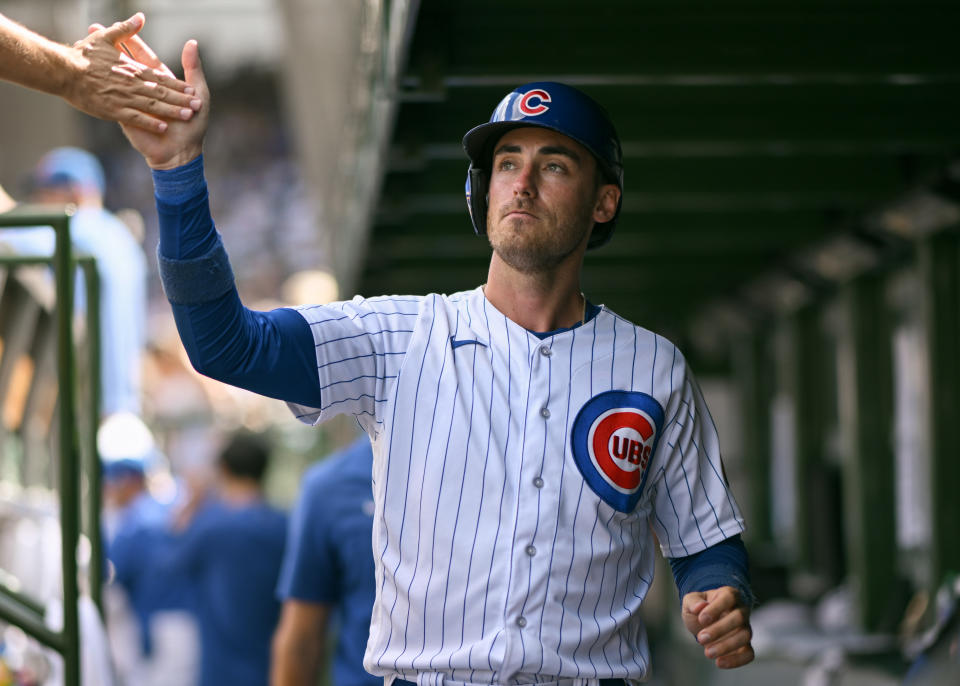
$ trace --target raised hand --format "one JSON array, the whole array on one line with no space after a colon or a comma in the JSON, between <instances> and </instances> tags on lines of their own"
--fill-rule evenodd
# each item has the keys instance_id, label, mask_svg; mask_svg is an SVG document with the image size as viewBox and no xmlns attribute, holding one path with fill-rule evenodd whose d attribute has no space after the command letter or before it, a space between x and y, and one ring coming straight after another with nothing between
<instances>
[{"instance_id":1,"label":"raised hand","mask_svg":"<svg viewBox=\"0 0 960 686\"><path fill-rule=\"evenodd\" d=\"M137 35L145 21L143 13L137 13L125 21L118 22L107 28L97 24L91 26L89 36L74 44L71 53L75 73L66 81L62 95L74 107L94 116L156 132L165 132L169 120L188 120L201 105L201 101L189 84L176 78ZM125 46L129 55L122 50Z\"/></svg>"},{"instance_id":2,"label":"raised hand","mask_svg":"<svg viewBox=\"0 0 960 686\"><path fill-rule=\"evenodd\" d=\"M743 601L738 590L727 585L716 589L688 593L682 599L682 619L686 627L703 647L705 656L715 661L716 666L723 669L737 668L754 660L754 652L751 644L752 632L749 621L750 609Z\"/></svg>"},{"instance_id":3,"label":"raised hand","mask_svg":"<svg viewBox=\"0 0 960 686\"><path fill-rule=\"evenodd\" d=\"M190 40L184 46L181 58L184 71L184 81L193 89L195 98L200 100L199 111L188 121L170 121L168 129L162 134L155 133L127 124L121 124L124 133L135 149L142 154L150 167L156 169L171 169L182 165L194 159L201 154L204 136L208 125L210 96L200 60L198 46L196 40ZM149 59L141 50L149 50L145 43L137 45L138 37L134 37L129 47L133 54Z\"/></svg>"}]
</instances>

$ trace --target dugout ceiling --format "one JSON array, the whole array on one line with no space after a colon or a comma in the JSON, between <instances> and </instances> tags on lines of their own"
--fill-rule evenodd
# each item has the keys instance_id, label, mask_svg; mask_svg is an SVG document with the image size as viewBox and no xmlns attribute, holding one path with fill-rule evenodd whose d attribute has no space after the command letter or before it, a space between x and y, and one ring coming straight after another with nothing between
<instances>
[{"instance_id":1,"label":"dugout ceiling","mask_svg":"<svg viewBox=\"0 0 960 686\"><path fill-rule=\"evenodd\" d=\"M464 132L487 117L500 98L517 84L531 80L561 80L579 86L607 107L620 133L625 155L625 198L617 231L610 245L587 254L583 282L590 298L682 343L689 340L693 324L718 305L760 317L790 297L790 281L811 292L830 287L831 273L821 274L809 258L819 250L834 250L835 263L889 255L898 242L869 222L870 213L919 186L943 185L944 171L960 149L960 4L954 1L884 0L697 0L506 1L421 0L411 4L408 47L396 94L394 122L358 291L362 293L448 292L473 287L485 279L490 247L473 234L462 195L466 164L459 142Z\"/></svg>"}]
</instances>

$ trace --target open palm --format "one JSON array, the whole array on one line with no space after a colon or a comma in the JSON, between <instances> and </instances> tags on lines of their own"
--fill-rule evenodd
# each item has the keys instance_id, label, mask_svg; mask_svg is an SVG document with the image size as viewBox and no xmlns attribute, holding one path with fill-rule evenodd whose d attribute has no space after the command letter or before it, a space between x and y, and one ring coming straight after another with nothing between
<instances>
[{"instance_id":1,"label":"open palm","mask_svg":"<svg viewBox=\"0 0 960 686\"><path fill-rule=\"evenodd\" d=\"M187 163L201 154L204 135L208 126L210 93L203 73L196 40L190 40L184 46L181 58L184 71L184 80L195 89L195 96L203 101L200 108L189 121L175 120L168 121L168 128L162 135L127 125L121 125L124 133L135 149L142 154L150 167L156 169L171 169ZM139 45L124 43L134 57L151 67L167 69L139 37L134 36L134 41L139 41Z\"/></svg>"}]
</instances>

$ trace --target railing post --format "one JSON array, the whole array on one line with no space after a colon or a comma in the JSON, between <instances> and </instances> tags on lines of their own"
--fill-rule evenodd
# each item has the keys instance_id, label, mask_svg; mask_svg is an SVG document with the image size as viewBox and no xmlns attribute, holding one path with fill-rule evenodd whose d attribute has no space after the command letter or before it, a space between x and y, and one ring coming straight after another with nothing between
<instances>
[{"instance_id":1,"label":"railing post","mask_svg":"<svg viewBox=\"0 0 960 686\"><path fill-rule=\"evenodd\" d=\"M56 234L54 265L56 280L56 310L58 329L57 347L58 375L61 385L59 389L59 463L62 552L64 686L80 686L79 653L77 544L79 536L79 469L80 455L76 432L75 394L74 390L75 368L72 328L74 268L70 232L70 214L69 210L51 222Z\"/></svg>"},{"instance_id":2,"label":"railing post","mask_svg":"<svg viewBox=\"0 0 960 686\"><path fill-rule=\"evenodd\" d=\"M843 364L847 385L842 405L848 439L844 479L849 573L856 600L861 628L868 631L889 630L898 608L894 471L893 434L893 374L890 317L885 306L882 274L868 274L856 278L847 287L847 308L849 327Z\"/></svg>"},{"instance_id":3,"label":"railing post","mask_svg":"<svg viewBox=\"0 0 960 686\"><path fill-rule=\"evenodd\" d=\"M58 456L62 573L63 626L60 632L53 631L45 626L43 616L34 605L4 588L0 596L0 617L18 626L45 645L61 653L64 663L64 686L80 686L80 653L79 646L77 553L80 515L80 454L76 426L75 364L72 322L75 272L70 233L70 219L74 210L39 206L21 206L0 216L0 227L52 227L55 233L55 246L52 262L55 276L57 344L58 410ZM15 260L19 263L51 264L49 256ZM99 515L93 525L99 528Z\"/></svg>"},{"instance_id":4,"label":"railing post","mask_svg":"<svg viewBox=\"0 0 960 686\"><path fill-rule=\"evenodd\" d=\"M956 542L960 523L960 500L956 493L956 486L960 481L960 462L957 458L957 448L960 443L960 341L960 232L953 230L930 237L920 247L920 262L924 285L925 314L931 377L929 385L931 392L931 481L930 488L933 532L930 588L938 588L947 573L960 573L960 545Z\"/></svg>"},{"instance_id":5,"label":"railing post","mask_svg":"<svg viewBox=\"0 0 960 686\"><path fill-rule=\"evenodd\" d=\"M96 440L101 410L101 365L100 282L96 261L88 256L78 260L83 270L87 297L87 326L89 381L88 443L87 452L90 461L86 464L89 490L87 511L90 528L88 533L91 545L91 556L89 573L91 598L105 620L102 597L103 571L103 553L102 532L99 523L99 515L102 503L101 488L101 468Z\"/></svg>"}]
</instances>

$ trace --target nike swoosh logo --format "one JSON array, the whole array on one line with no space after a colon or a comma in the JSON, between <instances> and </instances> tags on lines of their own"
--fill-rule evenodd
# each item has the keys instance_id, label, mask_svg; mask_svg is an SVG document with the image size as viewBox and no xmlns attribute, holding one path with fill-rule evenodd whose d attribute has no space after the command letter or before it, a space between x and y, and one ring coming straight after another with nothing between
<instances>
[{"instance_id":1,"label":"nike swoosh logo","mask_svg":"<svg viewBox=\"0 0 960 686\"><path fill-rule=\"evenodd\" d=\"M486 348L486 344L478 340L470 339L466 339L456 340L454 336L450 336L451 349L455 349L461 346L473 344L482 346Z\"/></svg>"}]
</instances>

